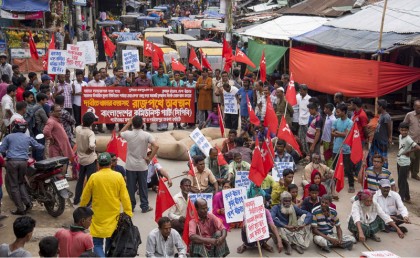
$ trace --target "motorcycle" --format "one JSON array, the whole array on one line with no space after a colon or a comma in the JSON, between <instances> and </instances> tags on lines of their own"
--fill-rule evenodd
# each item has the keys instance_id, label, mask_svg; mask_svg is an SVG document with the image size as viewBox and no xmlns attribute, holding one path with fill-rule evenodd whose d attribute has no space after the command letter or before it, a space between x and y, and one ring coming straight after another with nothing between
<instances>
[{"instance_id":1,"label":"motorcycle","mask_svg":"<svg viewBox=\"0 0 420 258\"><path fill-rule=\"evenodd\" d=\"M36 201L44 206L48 213L53 217L58 217L64 212L66 199L72 198L73 194L69 189L69 184L62 172L64 167L67 167L69 159L66 157L55 157L36 162L33 158L29 158L28 163L27 161L28 167L25 177L25 187L32 202ZM9 197L11 196L9 186L5 184Z\"/></svg>"}]
</instances>

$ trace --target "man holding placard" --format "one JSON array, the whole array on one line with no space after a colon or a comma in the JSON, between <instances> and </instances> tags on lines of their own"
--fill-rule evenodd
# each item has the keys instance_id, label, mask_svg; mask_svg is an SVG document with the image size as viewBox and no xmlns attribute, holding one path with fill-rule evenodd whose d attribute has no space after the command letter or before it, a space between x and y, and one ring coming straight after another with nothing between
<instances>
[{"instance_id":1,"label":"man holding placard","mask_svg":"<svg viewBox=\"0 0 420 258\"><path fill-rule=\"evenodd\" d=\"M191 242L190 253L191 257L226 257L230 252L226 242L227 232L221 220L217 218L214 214L208 212L208 208L207 203L203 198L198 198L194 204L198 214L198 221L192 219L189 223L189 237Z\"/></svg>"},{"instance_id":2,"label":"man holding placard","mask_svg":"<svg viewBox=\"0 0 420 258\"><path fill-rule=\"evenodd\" d=\"M241 153L235 152L233 156L233 160L229 165L228 176L228 180L232 182L233 181L234 183L236 176L236 172L239 171L249 171L250 169L250 165L248 162L242 161L242 157Z\"/></svg>"},{"instance_id":3,"label":"man holding placard","mask_svg":"<svg viewBox=\"0 0 420 258\"><path fill-rule=\"evenodd\" d=\"M284 244L285 248L285 253L290 256L291 252L291 248L295 249L299 254L303 254L305 249L309 247L310 241L310 228L309 226L312 222L312 214L309 212L303 210L292 204L292 195L288 192L283 192L281 195L281 204L274 206L271 210L271 214L273 218L275 225L279 228L279 232Z\"/></svg>"}]
</instances>

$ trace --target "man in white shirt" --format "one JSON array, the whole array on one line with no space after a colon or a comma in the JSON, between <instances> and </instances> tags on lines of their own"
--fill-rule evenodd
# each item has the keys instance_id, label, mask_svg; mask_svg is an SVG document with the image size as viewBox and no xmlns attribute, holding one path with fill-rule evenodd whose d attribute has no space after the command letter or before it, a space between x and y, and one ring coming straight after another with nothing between
<instances>
[{"instance_id":1,"label":"man in white shirt","mask_svg":"<svg viewBox=\"0 0 420 258\"><path fill-rule=\"evenodd\" d=\"M76 123L76 127L80 125L81 123L81 105L82 87L84 87L88 85L83 79L84 75L82 70L78 70L76 73L76 81L73 81L72 85L73 105L73 112Z\"/></svg>"},{"instance_id":2,"label":"man in white shirt","mask_svg":"<svg viewBox=\"0 0 420 258\"><path fill-rule=\"evenodd\" d=\"M90 81L89 80L88 86L99 87L105 87L106 85L104 81L100 79L101 77L101 75L99 71L94 71L93 73L93 77L94 79Z\"/></svg>"},{"instance_id":3,"label":"man in white shirt","mask_svg":"<svg viewBox=\"0 0 420 258\"><path fill-rule=\"evenodd\" d=\"M175 257L174 249L176 248L177 252L177 256L182 258L186 257L186 247L179 233L171 228L171 223L169 217L163 217L158 220L158 228L152 230L149 234L147 239L146 250L146 257Z\"/></svg>"},{"instance_id":4,"label":"man in white shirt","mask_svg":"<svg viewBox=\"0 0 420 258\"><path fill-rule=\"evenodd\" d=\"M303 151L308 155L309 155L309 150L308 146L306 142L306 136L308 129L308 123L310 115L309 110L307 106L309 103L309 99L312 97L307 94L308 90L308 89L307 85L303 84L302 83L299 87L299 93L301 93L297 95L297 103L299 106L299 117L298 121L299 125L299 129L298 133L299 139L303 147Z\"/></svg>"},{"instance_id":5,"label":"man in white shirt","mask_svg":"<svg viewBox=\"0 0 420 258\"><path fill-rule=\"evenodd\" d=\"M400 196L397 192L391 190L391 185L390 180L386 179L382 179L379 181L380 187L380 191L376 191L375 195L373 196L373 200L377 202L384 212L391 217L395 223L404 233L409 232L406 228L398 225L405 223L409 224L410 222L408 215L408 210L404 205ZM384 230L387 232L391 231L395 231L394 228L390 227L386 225Z\"/></svg>"},{"instance_id":6,"label":"man in white shirt","mask_svg":"<svg viewBox=\"0 0 420 258\"><path fill-rule=\"evenodd\" d=\"M13 85L9 85L7 88L7 94L2 97L1 102L3 118L3 122L6 127L10 125L10 118L16 113L15 110L15 98L16 94L17 86Z\"/></svg>"},{"instance_id":7,"label":"man in white shirt","mask_svg":"<svg viewBox=\"0 0 420 258\"><path fill-rule=\"evenodd\" d=\"M10 125L13 125L13 122L16 120L25 120L23 116L26 112L27 104L25 101L21 101L16 103L16 111L10 119ZM26 129L25 134L28 136L30 136L30 133L28 129Z\"/></svg>"},{"instance_id":8,"label":"man in white shirt","mask_svg":"<svg viewBox=\"0 0 420 258\"><path fill-rule=\"evenodd\" d=\"M228 82L224 82L222 86L223 86L223 88L219 88L217 93L216 94L217 96L221 96L222 101L224 109L224 124L225 128L237 130L238 128L239 115L238 112L238 98L237 94L238 90L235 86L231 86ZM226 75L222 74L222 81L224 76Z\"/></svg>"},{"instance_id":9,"label":"man in white shirt","mask_svg":"<svg viewBox=\"0 0 420 258\"><path fill-rule=\"evenodd\" d=\"M186 178L183 178L180 183L180 185L181 191L174 196L173 197L174 200L176 204L171 207L168 212L168 216L171 220L171 224L174 229L179 232L180 235L184 234L183 233L186 214L187 207L188 193L190 192L191 188L191 183L190 179Z\"/></svg>"}]
</instances>

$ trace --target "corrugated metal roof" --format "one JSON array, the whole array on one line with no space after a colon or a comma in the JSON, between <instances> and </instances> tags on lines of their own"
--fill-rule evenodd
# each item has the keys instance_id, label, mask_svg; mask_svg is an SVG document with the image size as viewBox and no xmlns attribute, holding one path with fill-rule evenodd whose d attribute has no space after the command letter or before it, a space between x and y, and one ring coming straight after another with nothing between
<instances>
[{"instance_id":1,"label":"corrugated metal roof","mask_svg":"<svg viewBox=\"0 0 420 258\"><path fill-rule=\"evenodd\" d=\"M194 41L197 39L193 37L192 36L184 34L168 34L163 36L165 37L163 38L166 38L170 40L177 41Z\"/></svg>"},{"instance_id":2,"label":"corrugated metal roof","mask_svg":"<svg viewBox=\"0 0 420 258\"><path fill-rule=\"evenodd\" d=\"M396 43L398 45L415 46L420 46L420 36L415 36L417 37L406 39Z\"/></svg>"},{"instance_id":3,"label":"corrugated metal roof","mask_svg":"<svg viewBox=\"0 0 420 258\"><path fill-rule=\"evenodd\" d=\"M222 44L216 42L210 41L190 41L192 42L188 42L188 46L189 45L195 48L221 48L222 46Z\"/></svg>"},{"instance_id":4,"label":"corrugated metal roof","mask_svg":"<svg viewBox=\"0 0 420 258\"><path fill-rule=\"evenodd\" d=\"M259 25L247 30L240 34L244 35L269 39L275 39L288 40L292 37L294 37L315 29L321 26L329 20L328 18L308 16L295 16L290 15L286 16L282 16L278 18Z\"/></svg>"},{"instance_id":5,"label":"corrugated metal roof","mask_svg":"<svg viewBox=\"0 0 420 258\"><path fill-rule=\"evenodd\" d=\"M323 26L319 28L302 35L293 38L293 40L336 50L348 52L367 53L376 53L378 49L379 32L361 31L330 27L331 26ZM382 49L388 49L393 47L398 42L412 39L418 36L420 34L401 34L390 32L383 33L382 44Z\"/></svg>"},{"instance_id":6,"label":"corrugated metal roof","mask_svg":"<svg viewBox=\"0 0 420 258\"><path fill-rule=\"evenodd\" d=\"M420 0L388 0L388 4L385 17L384 28L383 32L408 33L415 33L420 32ZM356 13L330 22L324 25L332 26L339 28L370 31L379 32L381 23L384 1L379 2L362 8L362 10Z\"/></svg>"},{"instance_id":7,"label":"corrugated metal roof","mask_svg":"<svg viewBox=\"0 0 420 258\"><path fill-rule=\"evenodd\" d=\"M297 4L289 8L284 8L279 11L279 13L287 14L306 15L322 16L333 17L338 17L344 14L346 11L333 9L333 7L342 7L346 6L351 8L357 0L327 0L329 1L323 0L307 0Z\"/></svg>"}]
</instances>

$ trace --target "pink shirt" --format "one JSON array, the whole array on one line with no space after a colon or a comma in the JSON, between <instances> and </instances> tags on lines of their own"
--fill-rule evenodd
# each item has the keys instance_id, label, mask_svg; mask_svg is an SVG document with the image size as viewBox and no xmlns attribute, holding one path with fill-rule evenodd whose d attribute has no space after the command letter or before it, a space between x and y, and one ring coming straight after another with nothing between
<instances>
[{"instance_id":1,"label":"pink shirt","mask_svg":"<svg viewBox=\"0 0 420 258\"><path fill-rule=\"evenodd\" d=\"M94 245L93 244L92 236L82 231L73 231L65 229L60 229L55 235L59 242L59 247L60 251L59 253L59 257L78 257L84 252L93 249Z\"/></svg>"}]
</instances>

